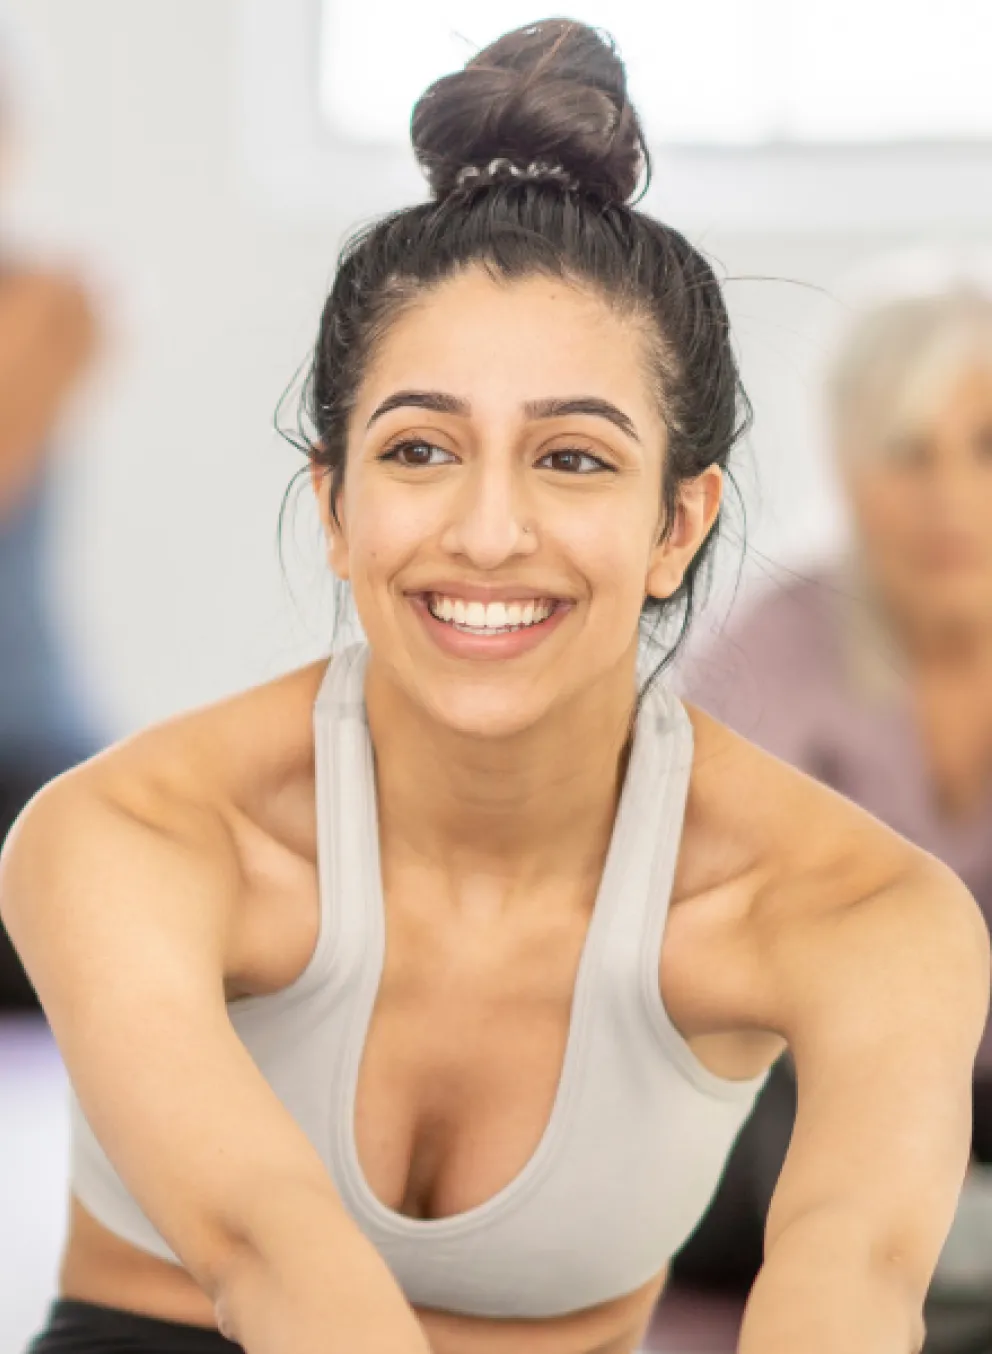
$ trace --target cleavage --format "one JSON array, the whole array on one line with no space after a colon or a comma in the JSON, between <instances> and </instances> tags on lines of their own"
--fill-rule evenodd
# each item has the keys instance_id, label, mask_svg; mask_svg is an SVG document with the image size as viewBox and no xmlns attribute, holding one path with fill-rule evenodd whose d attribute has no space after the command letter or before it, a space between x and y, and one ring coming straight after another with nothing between
<instances>
[{"instance_id":1,"label":"cleavage","mask_svg":"<svg viewBox=\"0 0 992 1354\"><path fill-rule=\"evenodd\" d=\"M388 916L385 961L361 1057L354 1110L355 1150L367 1185L378 1200L393 1211L415 1219L438 1219L466 1212L491 1200L520 1176L544 1138L557 1095L567 1045L573 994L589 916L573 905L535 923L464 923L455 916L443 929L397 907Z\"/></svg>"}]
</instances>

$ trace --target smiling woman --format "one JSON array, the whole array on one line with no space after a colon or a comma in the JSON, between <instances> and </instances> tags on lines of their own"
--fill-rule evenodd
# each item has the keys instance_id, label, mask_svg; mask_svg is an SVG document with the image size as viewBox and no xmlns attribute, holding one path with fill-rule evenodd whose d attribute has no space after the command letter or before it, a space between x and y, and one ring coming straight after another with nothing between
<instances>
[{"instance_id":1,"label":"smiling woman","mask_svg":"<svg viewBox=\"0 0 992 1354\"><path fill-rule=\"evenodd\" d=\"M649 623L680 614L683 634L712 544L722 469L751 416L738 376L723 299L711 266L677 231L625 205L650 168L636 112L627 100L622 67L599 36L587 28L542 24L502 38L460 72L435 83L415 106L412 124L414 149L435 192L434 202L398 212L359 234L345 250L323 318L308 389L312 465L328 473L331 518L344 484L348 434L361 389L379 376L368 425L398 409L417 408L471 423L470 389L389 389L380 369L401 338L404 320L430 298L440 339L462 349L463 369L500 379L490 360L494 345L486 322L477 321L478 350L467 353L466 314L474 303L502 313L514 347L533 378L519 409L521 416L557 435L554 466L563 476L599 468L620 475L645 509L655 499L649 537L670 537L671 569L637 603ZM612 456L578 458L568 438L568 420L588 438L605 423L621 433ZM627 382L641 411L640 436L630 411L606 395L613 388L601 366L608 352L616 372L627 364ZM582 332L589 334L585 383L552 391L553 380L580 378L567 364ZM680 518L693 504L703 510L702 531L679 539ZM539 334L531 321L543 304L549 327Z\"/></svg>"},{"instance_id":2,"label":"smiling woman","mask_svg":"<svg viewBox=\"0 0 992 1354\"><path fill-rule=\"evenodd\" d=\"M720 499L720 468L701 439L668 429L670 404L683 405L679 428L709 428L692 402L701 394L701 374L670 355L662 377L649 337L658 322L600 294L600 283L576 270L591 266L578 248L573 277L539 270L495 277L481 254L458 257L442 280L429 276L418 304L409 293L371 356L359 390L340 390L340 355L327 350L327 333L336 333L336 313L329 311L315 361L312 395L314 481L322 505L332 567L349 582L367 635L400 685L445 714L447 723L491 737L532 726L537 717L615 677L621 656L636 655L639 615L688 608ZM512 240L524 229L517 218L529 198L545 253L548 228L540 221L546 185L503 191L510 216L500 229ZM735 377L727 343L707 354L726 390L725 430L733 435ZM352 410L346 444L340 449L331 412L339 402ZM451 230L487 196L477 190L450 219ZM410 381L411 373L445 379L441 389ZM446 659L475 660L472 679ZM354 342L363 345L363 321L356 317ZM535 660L507 667L502 660L527 655ZM522 608L514 618L500 610L508 604ZM729 437L717 453L721 462L729 452ZM666 509L679 490L678 510Z\"/></svg>"},{"instance_id":3,"label":"smiling woman","mask_svg":"<svg viewBox=\"0 0 992 1354\"><path fill-rule=\"evenodd\" d=\"M346 248L321 323L309 386L309 458L332 570L350 586L368 643L133 739L52 785L22 817L1 862L0 904L63 1050L75 1090L72 1223L56 1304L33 1354L218 1354L237 1345L258 1354L633 1354L676 1252L701 1217L771 1065L789 1045L799 1076L799 1119L769 1218L765 1264L749 1300L740 1354L912 1354L922 1342L921 1308L967 1163L970 1071L988 1000L988 935L972 901L951 874L853 806L681 704L658 679L637 690L642 618L686 620L719 514L726 460L747 417L719 286L708 263L676 232L628 205L647 162L620 60L598 32L560 19L512 32L427 91L413 113L414 144L435 196L371 226Z\"/></svg>"}]
</instances>

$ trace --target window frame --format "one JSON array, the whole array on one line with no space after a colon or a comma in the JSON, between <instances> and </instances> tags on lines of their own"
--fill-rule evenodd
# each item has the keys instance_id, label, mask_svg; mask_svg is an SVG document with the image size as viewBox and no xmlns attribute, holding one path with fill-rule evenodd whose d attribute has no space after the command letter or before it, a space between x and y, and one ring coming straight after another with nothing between
<instances>
[{"instance_id":1,"label":"window frame","mask_svg":"<svg viewBox=\"0 0 992 1354\"><path fill-rule=\"evenodd\" d=\"M992 141L864 144L790 143L749 146L663 146L653 150L655 180L644 201L645 208L691 232L802 234L845 233L897 235L981 233L992 227ZM322 0L243 0L237 11L240 28L240 159L249 191L265 212L297 220L354 222L424 197L426 188L409 150L391 147L373 148L333 135L320 115L317 59Z\"/></svg>"}]
</instances>

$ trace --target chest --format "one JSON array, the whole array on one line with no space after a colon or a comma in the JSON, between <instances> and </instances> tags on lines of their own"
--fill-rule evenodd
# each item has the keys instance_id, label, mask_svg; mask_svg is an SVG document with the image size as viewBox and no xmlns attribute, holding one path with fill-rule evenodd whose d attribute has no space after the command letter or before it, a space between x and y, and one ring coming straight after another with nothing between
<instances>
[{"instance_id":1,"label":"chest","mask_svg":"<svg viewBox=\"0 0 992 1354\"><path fill-rule=\"evenodd\" d=\"M514 926L498 919L450 916L440 928L422 908L406 905L397 889L387 910L384 962L362 1052L354 1103L355 1147L364 1178L375 1196L394 1211L415 1218L447 1218L484 1204L513 1183L542 1147L559 1107L569 1058L577 1053L576 1006L595 985L588 972L599 938L589 933L592 897L560 898L534 910L540 921ZM776 1038L714 1028L711 1016L724 998L721 965L732 962L732 928L717 910L681 905L669 909L658 951L653 956L653 977L664 1007L688 1053L713 1075L741 1080L760 1074L782 1049ZM636 973L629 973L631 1010L637 1008ZM650 1060L656 1062L660 1050L650 1045Z\"/></svg>"},{"instance_id":2,"label":"chest","mask_svg":"<svg viewBox=\"0 0 992 1354\"><path fill-rule=\"evenodd\" d=\"M738 1044L740 1022L710 1020L732 946L720 906L700 911L692 898L670 903L675 856L692 848L683 820L692 744L687 722L649 703L643 709L605 859L578 881L564 868L546 888L525 888L515 875L509 905L451 896L441 861L433 880L380 835L366 735L350 704L330 719L328 741L318 736L317 755L327 793L319 803L321 875L316 907L328 905L336 970L327 980L345 995L325 1029L308 1029L294 1058L300 1067L318 1043L327 1053L338 1122L328 1158L357 1216L393 1237L397 1220L376 1212L374 1201L409 1219L454 1219L511 1192L518 1180L542 1178L563 1191L593 1170L627 1172L601 1181L602 1207L626 1190L628 1223L638 1213L657 1250L658 1206L648 1206L623 1155L635 1137L640 1160L655 1163L655 1201L675 1197L688 1218L736 1123L737 1105L723 1113L696 1090L693 1045L705 1043L707 1075L743 1080L763 1070L776 1051L755 1067L756 1049ZM285 927L278 945L252 947L269 968L289 944ZM678 1161L702 1162L690 1185L678 1177ZM254 990L276 990L261 973L256 964ZM511 1229L504 1238L507 1264L516 1263ZM658 1142L670 1126L670 1169ZM314 1141L323 1141L327 1122L314 1122ZM675 1051L667 1066L660 1028ZM665 1223L678 1231L680 1217L670 1212Z\"/></svg>"},{"instance_id":3,"label":"chest","mask_svg":"<svg viewBox=\"0 0 992 1354\"><path fill-rule=\"evenodd\" d=\"M451 913L443 918L422 907L418 896L407 906L402 885L389 898L384 961L362 1052L354 1108L356 1149L367 1181L374 1194L394 1211L420 1218L449 1216L480 1204L506 1187L536 1150L553 1111L570 1031L573 998L592 905L561 910L537 924Z\"/></svg>"}]
</instances>

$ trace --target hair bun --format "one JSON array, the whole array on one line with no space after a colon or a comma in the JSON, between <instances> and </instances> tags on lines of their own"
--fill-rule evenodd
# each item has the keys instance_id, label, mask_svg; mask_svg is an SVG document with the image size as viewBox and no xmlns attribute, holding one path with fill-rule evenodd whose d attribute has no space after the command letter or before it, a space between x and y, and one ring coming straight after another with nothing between
<instances>
[{"instance_id":1,"label":"hair bun","mask_svg":"<svg viewBox=\"0 0 992 1354\"><path fill-rule=\"evenodd\" d=\"M511 31L484 49L461 70L438 80L424 92L414 108L411 127L414 151L436 197L442 198L459 186L459 172L470 166L483 168L494 160L506 160L523 167L535 162L560 167L586 193L622 203L632 196L648 159L640 123L627 94L625 69L610 38L588 26L565 19L549 19Z\"/></svg>"}]
</instances>

